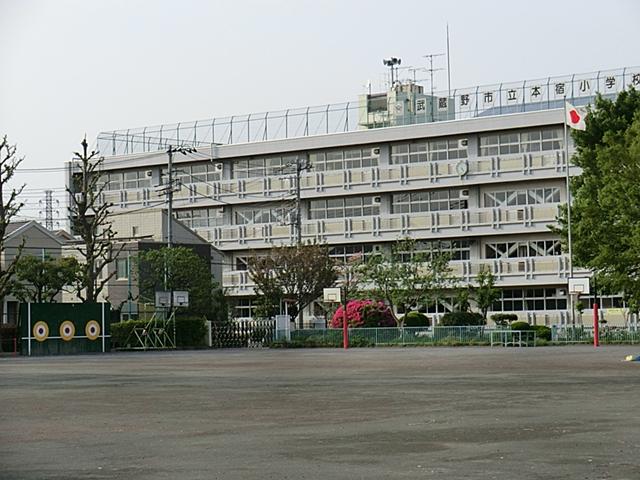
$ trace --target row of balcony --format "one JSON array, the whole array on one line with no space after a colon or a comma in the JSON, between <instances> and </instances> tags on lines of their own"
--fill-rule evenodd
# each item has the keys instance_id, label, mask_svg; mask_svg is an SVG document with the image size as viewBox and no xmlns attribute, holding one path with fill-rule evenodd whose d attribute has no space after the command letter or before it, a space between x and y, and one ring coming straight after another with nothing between
<instances>
[{"instance_id":1,"label":"row of balcony","mask_svg":"<svg viewBox=\"0 0 640 480\"><path fill-rule=\"evenodd\" d=\"M501 207L466 210L457 210L347 218L312 220L304 221L302 227L302 240L332 243L350 241L392 241L409 236L416 238L432 238L452 236L506 233L527 233L535 231L548 231L547 225L555 223L558 212L559 204L543 204L514 207ZM274 245L291 244L295 238L295 231L293 225L265 224L235 225L219 227L193 228L196 232L222 250L269 248Z\"/></svg>"},{"instance_id":2,"label":"row of balcony","mask_svg":"<svg viewBox=\"0 0 640 480\"><path fill-rule=\"evenodd\" d=\"M530 284L546 285L565 282L569 276L570 268L568 256L553 256L526 257L507 259L494 259L454 261L450 262L451 273L465 283L470 283L480 271L487 269L493 273L498 285ZM224 271L223 276L223 287L229 289L229 293L233 295L254 295L254 284L251 279L248 271Z\"/></svg>"},{"instance_id":3,"label":"row of balcony","mask_svg":"<svg viewBox=\"0 0 640 480\"><path fill-rule=\"evenodd\" d=\"M553 152L470 158L461 160L446 160L411 164L391 165L346 170L305 173L301 179L301 194L303 198L314 198L320 193L340 194L346 191L361 191L392 192L410 187L421 188L430 185L450 186L475 183L498 178L517 180L554 177L564 172L565 162L562 150ZM188 203L215 204L217 200L226 203L250 203L258 200L278 199L293 192L295 185L295 177L288 175L270 177L228 180L209 183L199 182L182 185L174 195L177 205ZM162 191L150 187L130 190L106 191L103 195L103 201L125 208L141 205L146 206L164 199ZM464 170L459 170L462 161Z\"/></svg>"}]
</instances>

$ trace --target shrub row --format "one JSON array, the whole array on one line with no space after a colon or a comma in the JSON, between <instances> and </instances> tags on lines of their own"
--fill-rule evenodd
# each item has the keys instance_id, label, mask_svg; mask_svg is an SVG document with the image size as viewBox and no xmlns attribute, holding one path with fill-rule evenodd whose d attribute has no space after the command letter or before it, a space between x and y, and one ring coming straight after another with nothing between
<instances>
[{"instance_id":1,"label":"shrub row","mask_svg":"<svg viewBox=\"0 0 640 480\"><path fill-rule=\"evenodd\" d=\"M440 326L481 326L486 324L485 320L481 314L476 312L449 312L444 314L440 322Z\"/></svg>"},{"instance_id":2,"label":"shrub row","mask_svg":"<svg viewBox=\"0 0 640 480\"><path fill-rule=\"evenodd\" d=\"M176 342L178 347L193 347L202 346L206 329L204 319L197 317L184 317L176 319ZM133 332L135 328L144 328L149 322L145 320L131 320L111 324L111 341L114 346L120 348L124 348L135 343Z\"/></svg>"}]
</instances>

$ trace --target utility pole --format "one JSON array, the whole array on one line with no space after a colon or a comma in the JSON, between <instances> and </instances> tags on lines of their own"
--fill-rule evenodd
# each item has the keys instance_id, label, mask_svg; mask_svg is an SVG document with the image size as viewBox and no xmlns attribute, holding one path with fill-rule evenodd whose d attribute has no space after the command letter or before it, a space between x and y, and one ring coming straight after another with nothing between
<instances>
[{"instance_id":1,"label":"utility pole","mask_svg":"<svg viewBox=\"0 0 640 480\"><path fill-rule=\"evenodd\" d=\"M301 203L301 177L302 167L299 156L296 159L296 217L295 221L296 231L296 243L299 247L302 243L302 226Z\"/></svg>"},{"instance_id":2,"label":"utility pole","mask_svg":"<svg viewBox=\"0 0 640 480\"><path fill-rule=\"evenodd\" d=\"M302 230L301 185L301 173L309 169L310 166L306 157L304 159L304 164L301 160L301 156L297 156L295 165L296 169L296 211L295 213L296 217L294 222L296 231L296 247L299 248L302 244ZM302 290L302 279L299 279L297 287L297 302L298 310L297 314L300 327L303 328L303 312L299 307L301 303L300 298Z\"/></svg>"},{"instance_id":3,"label":"utility pole","mask_svg":"<svg viewBox=\"0 0 640 480\"><path fill-rule=\"evenodd\" d=\"M173 231L172 227L173 213L173 195L174 191L173 168L173 153L180 153L184 155L196 153L195 147L189 147L185 146L175 147L170 145L167 151L168 159L168 184L164 193L167 195L167 248L172 248L173 244Z\"/></svg>"},{"instance_id":4,"label":"utility pole","mask_svg":"<svg viewBox=\"0 0 640 480\"><path fill-rule=\"evenodd\" d=\"M167 248L172 249L172 239L173 201L173 193L174 189L173 182L173 155L174 151L172 146L169 146L168 152L168 183L169 187L167 193L167 199L168 203L167 212Z\"/></svg>"}]
</instances>

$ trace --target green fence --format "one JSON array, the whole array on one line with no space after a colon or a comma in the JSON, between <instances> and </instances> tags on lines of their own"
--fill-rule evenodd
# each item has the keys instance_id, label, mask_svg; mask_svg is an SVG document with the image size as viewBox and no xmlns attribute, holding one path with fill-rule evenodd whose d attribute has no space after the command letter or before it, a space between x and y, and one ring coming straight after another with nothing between
<instances>
[{"instance_id":1,"label":"green fence","mask_svg":"<svg viewBox=\"0 0 640 480\"><path fill-rule=\"evenodd\" d=\"M531 346L542 343L533 330L520 330L499 329L481 326L463 326L437 327L373 328L349 329L349 341L355 343L378 345L480 345ZM577 326L573 327L552 327L552 343L567 344L593 343L593 327ZM290 332L291 341L315 341L332 345L342 345L343 329L304 329ZM631 344L640 343L640 330L632 328L621 328L603 327L599 333L600 344ZM283 332L277 331L277 338L283 338Z\"/></svg>"},{"instance_id":2,"label":"green fence","mask_svg":"<svg viewBox=\"0 0 640 480\"><path fill-rule=\"evenodd\" d=\"M349 342L363 342L378 345L399 345L448 344L452 345L461 344L491 344L490 330L481 326L476 327L432 327L378 328L365 328L349 329ZM338 343L342 342L343 329L305 329L292 331L291 336L292 341L309 339L318 340L328 343Z\"/></svg>"},{"instance_id":3,"label":"green fence","mask_svg":"<svg viewBox=\"0 0 640 480\"><path fill-rule=\"evenodd\" d=\"M21 338L21 354L26 355L52 355L105 352L110 350L110 305L105 303L51 303L35 304L22 304L20 308L19 327Z\"/></svg>"},{"instance_id":4,"label":"green fence","mask_svg":"<svg viewBox=\"0 0 640 480\"><path fill-rule=\"evenodd\" d=\"M594 332L594 328L589 326L569 326L565 327L553 327L552 332L552 338L554 342L570 344L593 343ZM640 343L640 330L635 328L601 327L599 330L599 340L600 344L633 344Z\"/></svg>"}]
</instances>

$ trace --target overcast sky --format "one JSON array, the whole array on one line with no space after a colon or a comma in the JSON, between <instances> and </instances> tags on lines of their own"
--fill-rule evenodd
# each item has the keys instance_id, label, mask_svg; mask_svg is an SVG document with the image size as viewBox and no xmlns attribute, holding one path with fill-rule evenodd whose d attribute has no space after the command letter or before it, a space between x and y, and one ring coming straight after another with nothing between
<instances>
[{"instance_id":1,"label":"overcast sky","mask_svg":"<svg viewBox=\"0 0 640 480\"><path fill-rule=\"evenodd\" d=\"M460 87L640 65L639 41L640 4L637 0L581 1L408 1L397 2L336 0L258 1L182 1L0 0L0 134L7 134L25 157L24 169L61 168L86 132L90 145L101 131L351 100L364 91L368 79L378 88L385 73L382 57L401 56L404 65L425 66L424 54L445 52L447 21L450 29L452 87ZM65 183L62 171L21 172L19 180L27 183L28 215L38 216L37 202L45 188L62 189ZM435 81L437 89L446 89L446 74L440 71Z\"/></svg>"}]
</instances>

